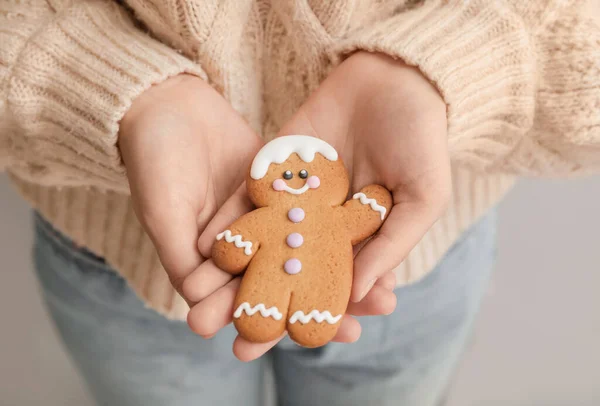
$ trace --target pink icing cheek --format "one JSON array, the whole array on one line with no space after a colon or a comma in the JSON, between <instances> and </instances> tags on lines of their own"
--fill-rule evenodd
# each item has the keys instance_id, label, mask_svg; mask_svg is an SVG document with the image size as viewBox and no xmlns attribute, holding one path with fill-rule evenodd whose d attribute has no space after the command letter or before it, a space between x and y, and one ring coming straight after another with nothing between
<instances>
[{"instance_id":1,"label":"pink icing cheek","mask_svg":"<svg viewBox=\"0 0 600 406\"><path fill-rule=\"evenodd\" d=\"M320 179L316 176L311 176L307 179L307 183L309 187L309 188L314 189L318 188L320 185Z\"/></svg>"},{"instance_id":2,"label":"pink icing cheek","mask_svg":"<svg viewBox=\"0 0 600 406\"><path fill-rule=\"evenodd\" d=\"M280 179L276 179L273 183L273 189L276 191L283 191L285 188L286 184L284 180Z\"/></svg>"}]
</instances>

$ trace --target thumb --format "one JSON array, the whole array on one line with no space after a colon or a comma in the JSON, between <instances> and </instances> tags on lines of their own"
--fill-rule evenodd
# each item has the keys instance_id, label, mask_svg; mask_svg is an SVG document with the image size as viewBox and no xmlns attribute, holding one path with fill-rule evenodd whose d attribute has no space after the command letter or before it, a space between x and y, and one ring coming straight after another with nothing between
<instances>
[{"instance_id":1,"label":"thumb","mask_svg":"<svg viewBox=\"0 0 600 406\"><path fill-rule=\"evenodd\" d=\"M254 206L247 194L245 182L243 183L229 199L224 203L204 229L198 240L198 248L200 253L206 258L211 257L211 251L216 235L224 230L240 217L245 214L253 210Z\"/></svg>"},{"instance_id":2,"label":"thumb","mask_svg":"<svg viewBox=\"0 0 600 406\"><path fill-rule=\"evenodd\" d=\"M439 202L433 203L419 199L407 199L406 194L399 189L393 192L394 205L380 230L357 254L354 265L354 279L351 296L351 302L359 302L365 297L378 279L399 265L422 238L444 211L451 192L447 192L448 199L440 197Z\"/></svg>"}]
</instances>

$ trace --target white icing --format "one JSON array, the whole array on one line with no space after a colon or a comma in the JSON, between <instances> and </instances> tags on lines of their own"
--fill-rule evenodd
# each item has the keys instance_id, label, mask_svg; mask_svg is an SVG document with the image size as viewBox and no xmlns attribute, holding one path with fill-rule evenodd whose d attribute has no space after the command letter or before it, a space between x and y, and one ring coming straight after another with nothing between
<instances>
[{"instance_id":1,"label":"white icing","mask_svg":"<svg viewBox=\"0 0 600 406\"><path fill-rule=\"evenodd\" d=\"M290 324L294 324L297 320L298 321L303 324L308 324L312 319L319 323L324 321L330 324L334 324L338 322L342 316L341 314L334 317L329 311L320 312L317 310L312 310L310 313L306 314L302 311L298 310L291 316L289 320Z\"/></svg>"},{"instance_id":2,"label":"white icing","mask_svg":"<svg viewBox=\"0 0 600 406\"><path fill-rule=\"evenodd\" d=\"M364 193L360 192L353 195L353 199L360 199L360 203L363 204L369 204L372 210L379 212L381 215L382 222L384 218L386 213L386 208L378 204L377 204L376 200L372 198L368 198Z\"/></svg>"},{"instance_id":3,"label":"white icing","mask_svg":"<svg viewBox=\"0 0 600 406\"><path fill-rule=\"evenodd\" d=\"M242 317L241 316L244 311L248 316L251 316L258 312L264 317L271 317L276 320L281 320L283 316L278 310L277 307L273 306L267 309L264 304L260 303L253 307L252 308L248 302L243 302L236 310L233 315L236 318Z\"/></svg>"},{"instance_id":4,"label":"white icing","mask_svg":"<svg viewBox=\"0 0 600 406\"><path fill-rule=\"evenodd\" d=\"M330 161L336 161L338 157L337 151L330 145L324 141L314 137L302 135L291 135L276 138L263 146L254 159L251 168L250 176L256 180L262 179L266 175L268 168L271 163L281 164L287 160L291 154L297 153L302 160L308 163L313 161L316 153L318 152Z\"/></svg>"},{"instance_id":5,"label":"white icing","mask_svg":"<svg viewBox=\"0 0 600 406\"><path fill-rule=\"evenodd\" d=\"M224 238L226 242L231 243L233 242L237 248L244 248L244 252L247 256L252 254L252 242L248 241L243 241L241 235L232 235L231 230L226 230L216 236L216 240L220 240Z\"/></svg>"},{"instance_id":6,"label":"white icing","mask_svg":"<svg viewBox=\"0 0 600 406\"><path fill-rule=\"evenodd\" d=\"M292 188L285 184L285 188L282 190L295 195L299 195L304 193L311 188L309 186L306 182L305 185L302 187L298 189Z\"/></svg>"}]
</instances>

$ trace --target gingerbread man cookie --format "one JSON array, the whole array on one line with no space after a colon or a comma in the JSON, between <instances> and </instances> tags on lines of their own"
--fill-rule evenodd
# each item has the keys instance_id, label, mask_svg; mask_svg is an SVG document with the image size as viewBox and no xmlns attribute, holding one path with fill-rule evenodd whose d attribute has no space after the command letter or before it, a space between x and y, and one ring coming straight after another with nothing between
<instances>
[{"instance_id":1,"label":"gingerbread man cookie","mask_svg":"<svg viewBox=\"0 0 600 406\"><path fill-rule=\"evenodd\" d=\"M353 245L376 233L392 206L392 199L388 190L378 185L368 185L344 204L348 194L349 182L347 172L335 149L321 139L307 136L294 135L276 138L261 149L253 161L247 181L247 191L257 209L241 217L216 237L212 257L217 266L234 275L245 271L234 305L234 325L242 337L254 342L266 342L277 338L286 330L294 341L305 347L317 347L328 343L336 334L349 301L353 276Z\"/></svg>"}]
</instances>

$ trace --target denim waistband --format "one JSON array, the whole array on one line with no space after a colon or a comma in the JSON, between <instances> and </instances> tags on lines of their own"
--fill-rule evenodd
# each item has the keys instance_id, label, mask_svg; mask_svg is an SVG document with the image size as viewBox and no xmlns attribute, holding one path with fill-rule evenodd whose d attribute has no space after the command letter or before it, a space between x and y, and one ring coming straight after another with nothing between
<instances>
[{"instance_id":1,"label":"denim waistband","mask_svg":"<svg viewBox=\"0 0 600 406\"><path fill-rule=\"evenodd\" d=\"M57 253L69 259L84 261L86 265L90 265L103 270L111 269L109 265L106 263L105 259L95 254L88 249L75 243L74 241L59 231L51 224L39 213L35 211L34 216L34 225L36 233L39 238L43 238L49 243Z\"/></svg>"}]
</instances>

